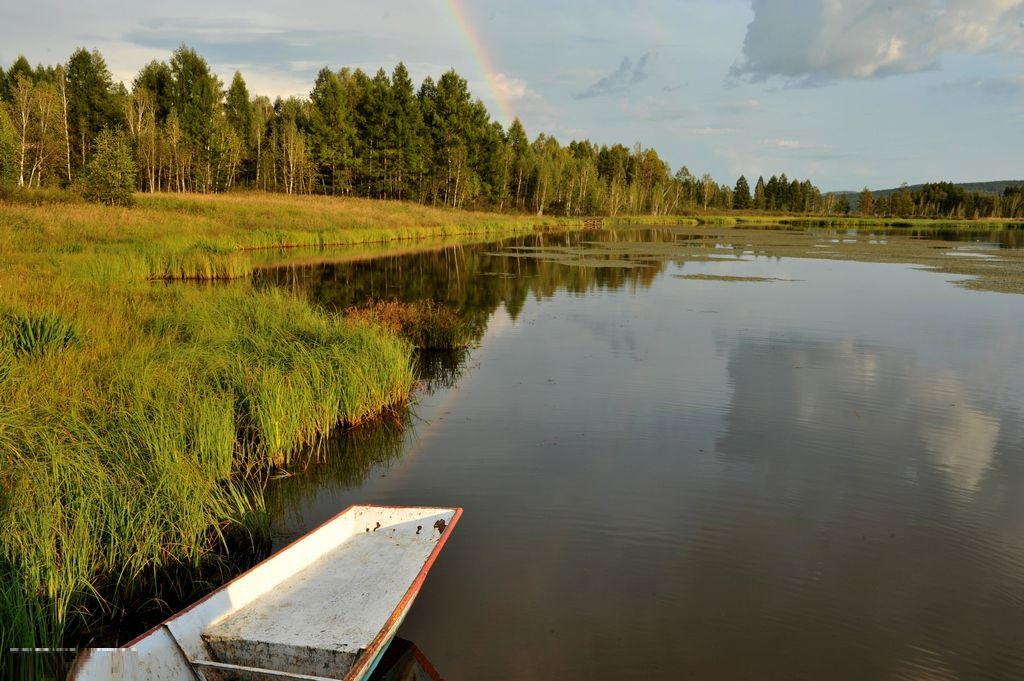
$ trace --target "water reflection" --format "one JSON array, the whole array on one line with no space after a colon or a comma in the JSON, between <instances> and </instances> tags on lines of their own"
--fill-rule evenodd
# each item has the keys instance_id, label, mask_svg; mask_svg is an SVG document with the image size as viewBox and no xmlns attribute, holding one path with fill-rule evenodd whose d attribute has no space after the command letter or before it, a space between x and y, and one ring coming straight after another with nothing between
<instances>
[{"instance_id":1,"label":"water reflection","mask_svg":"<svg viewBox=\"0 0 1024 681\"><path fill-rule=\"evenodd\" d=\"M290 513L301 517L303 508L322 489L342 490L357 487L373 474L385 475L390 466L401 458L406 437L410 429L412 416L408 409L402 408L385 415L379 422L343 431L338 431L320 444L290 470L279 471L266 490L265 498L268 511L274 518ZM280 547L303 533L302 532L277 536L275 543Z\"/></svg>"},{"instance_id":2,"label":"water reflection","mask_svg":"<svg viewBox=\"0 0 1024 681\"><path fill-rule=\"evenodd\" d=\"M546 300L562 289L581 295L591 291L648 288L666 264L657 258L669 255L673 251L665 249L653 256L633 256L641 267L575 267L534 256L549 256L563 249L578 249L595 240L605 243L660 244L670 246L676 242L676 232L669 229L649 229L615 233L573 233L553 235L540 234L509 240L503 244L512 253L496 254L490 252L493 246L452 246L417 254L378 258L374 260L275 267L258 271L254 282L259 286L273 285L287 288L331 309L342 310L370 299L407 301L430 300L451 306L482 329L493 312L502 305L515 319L528 297ZM612 257L605 254L598 256L608 263Z\"/></svg>"},{"instance_id":3,"label":"water reflection","mask_svg":"<svg viewBox=\"0 0 1024 681\"><path fill-rule=\"evenodd\" d=\"M418 392L430 395L440 390L454 388L470 360L471 353L469 348L450 351L425 351L417 352L415 356L415 371L420 381Z\"/></svg>"},{"instance_id":4,"label":"water reflection","mask_svg":"<svg viewBox=\"0 0 1024 681\"><path fill-rule=\"evenodd\" d=\"M855 342L741 337L725 340L732 397L716 449L722 469L716 484L701 494L740 502L720 506L716 524L701 528L701 555L687 562L693 585L685 600L699 610L717 610L718 616L689 634L712 645L723 636L737 637L747 643L746 653L756 659L776 658L775 668L839 678L975 678L1006 678L1022 670L1024 556L1020 551L1024 509L1015 492L1023 478L1019 453L1024 450L1019 409L986 403L955 373L920 365L915 351ZM798 660L777 659L777 651L797 652L778 639L798 634L803 652ZM828 671L830 663L854 655L860 662L847 671ZM1008 588L1016 597L990 599L979 595Z\"/></svg>"},{"instance_id":5,"label":"water reflection","mask_svg":"<svg viewBox=\"0 0 1024 681\"><path fill-rule=\"evenodd\" d=\"M369 681L442 681L442 677L420 649L413 643L397 636L388 647L376 669L369 677Z\"/></svg>"},{"instance_id":6,"label":"water reflection","mask_svg":"<svg viewBox=\"0 0 1024 681\"><path fill-rule=\"evenodd\" d=\"M423 357L424 374L442 376L420 395L412 415L389 430L347 434L306 473L279 481L276 527L286 540L353 503L457 503L467 510L401 631L426 647L449 679L705 679L1024 678L1024 391L1024 297L961 290L938 276L901 265L760 257L741 262L674 258L673 230L661 230L622 266L622 242L596 243L579 268L560 261L577 255L555 239L517 243L518 250L461 248L383 264L383 270L348 265L273 276L333 308L358 302L347 281L364 295L412 300L421 295L449 303L480 322L480 346L448 361ZM687 274L784 278L786 285L675 277ZM528 255L542 246L552 258Z\"/></svg>"},{"instance_id":7,"label":"water reflection","mask_svg":"<svg viewBox=\"0 0 1024 681\"><path fill-rule=\"evenodd\" d=\"M940 229L936 230L911 230L909 235L913 238L951 242L970 242L982 244L988 244L995 248L1016 249L1024 248L1024 228L988 230L973 230L969 231ZM902 233L895 230L887 230L886 234L892 236Z\"/></svg>"},{"instance_id":8,"label":"water reflection","mask_svg":"<svg viewBox=\"0 0 1024 681\"><path fill-rule=\"evenodd\" d=\"M979 403L955 372L917 369L913 350L866 346L850 341L827 343L788 339L784 342L741 338L730 351L730 379L735 388L727 436L719 444L719 451L738 457L755 450L750 446L758 441L785 442L801 452L821 450L812 460L812 466L831 465L832 459L843 459L847 466L856 461L875 470L879 466L897 466L916 483L920 478L919 465L926 464L943 473L946 482L964 494L974 494L993 461L1002 428L992 411L999 406ZM912 452L927 452L927 460L910 464L905 458ZM742 427L736 418L757 422L757 429ZM852 454L876 452L881 460ZM806 471L801 455L797 457L800 470ZM1020 418L1015 414L1005 418L1012 422Z\"/></svg>"}]
</instances>

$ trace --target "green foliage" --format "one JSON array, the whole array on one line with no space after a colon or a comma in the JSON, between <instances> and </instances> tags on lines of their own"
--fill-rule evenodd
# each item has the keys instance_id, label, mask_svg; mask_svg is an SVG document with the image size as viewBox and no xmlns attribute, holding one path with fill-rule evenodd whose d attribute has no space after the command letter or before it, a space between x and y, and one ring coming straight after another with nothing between
<instances>
[{"instance_id":1,"label":"green foliage","mask_svg":"<svg viewBox=\"0 0 1024 681\"><path fill-rule=\"evenodd\" d=\"M69 128L68 136L72 143L71 155L78 168L83 168L88 164L98 136L103 129L118 125L121 121L121 94L113 82L112 76L102 55L96 50L89 51L80 47L69 58L66 67L68 107L67 114Z\"/></svg>"},{"instance_id":2,"label":"green foliage","mask_svg":"<svg viewBox=\"0 0 1024 681\"><path fill-rule=\"evenodd\" d=\"M351 164L355 131L347 99L347 93L339 76L325 67L319 72L311 94L310 133L313 154L317 160L322 185L330 194L345 192L351 188L349 175L345 168Z\"/></svg>"},{"instance_id":3,"label":"green foliage","mask_svg":"<svg viewBox=\"0 0 1024 681\"><path fill-rule=\"evenodd\" d=\"M869 216L874 214L875 206L875 199L873 193L866 187L859 193L858 208L859 213L864 216Z\"/></svg>"},{"instance_id":4,"label":"green foliage","mask_svg":"<svg viewBox=\"0 0 1024 681\"><path fill-rule=\"evenodd\" d=\"M35 79L35 72L24 55L19 54L17 58L12 64L5 75L1 94L5 100L11 101L13 91L19 77L31 81Z\"/></svg>"},{"instance_id":5,"label":"green foliage","mask_svg":"<svg viewBox=\"0 0 1024 681\"><path fill-rule=\"evenodd\" d=\"M739 210L745 210L751 208L753 201L750 192L749 185L745 177L741 175L738 179L736 183L733 195L733 208Z\"/></svg>"},{"instance_id":6,"label":"green foliage","mask_svg":"<svg viewBox=\"0 0 1024 681\"><path fill-rule=\"evenodd\" d=\"M15 566L5 559L0 557L0 621L3 625L0 629L0 649L11 667L4 669L5 678L31 680L57 678L55 667L56 658L51 654L34 654L23 652L15 655L10 652L12 648L29 649L36 647L58 648L62 646L63 628L59 623L53 622L53 613L47 609L41 599L32 594L23 582ZM0 499L0 513L4 506Z\"/></svg>"},{"instance_id":7,"label":"green foliage","mask_svg":"<svg viewBox=\"0 0 1024 681\"><path fill-rule=\"evenodd\" d=\"M241 73L236 70L227 93L224 109L228 124L243 139L248 139L252 128L253 118L252 105L247 87Z\"/></svg>"},{"instance_id":8,"label":"green foliage","mask_svg":"<svg viewBox=\"0 0 1024 681\"><path fill-rule=\"evenodd\" d=\"M161 124L165 123L174 105L174 78L170 68L166 63L153 60L142 68L132 83L133 92L144 92L149 94L153 103L155 120Z\"/></svg>"},{"instance_id":9,"label":"green foliage","mask_svg":"<svg viewBox=\"0 0 1024 681\"><path fill-rule=\"evenodd\" d=\"M87 169L85 197L89 200L110 205L131 206L134 202L133 194L136 184L137 170L130 143L126 136L119 131L103 130L96 139L96 149Z\"/></svg>"},{"instance_id":10,"label":"green foliage","mask_svg":"<svg viewBox=\"0 0 1024 681\"><path fill-rule=\"evenodd\" d=\"M38 353L18 355L2 384L4 422L0 424L0 491L11 491L0 509L0 558L15 566L0 591L40 603L50 618L28 624L35 641L47 637L38 626L47 621L72 628L107 617L102 599L124 603L152 580L146 575L177 563L197 565L224 543L217 529L222 521L253 522L247 498L228 482L243 473L286 462L342 424L356 424L407 397L413 380L409 345L370 326L340 320L276 290L257 294L245 289L192 290L160 288L144 294L107 293L104 304L117 307L117 316L91 320L115 343L101 348L85 344L66 345L60 361ZM50 347L71 335L54 332L34 348Z\"/></svg>"},{"instance_id":11,"label":"green foliage","mask_svg":"<svg viewBox=\"0 0 1024 681\"><path fill-rule=\"evenodd\" d=\"M173 106L178 115L186 140L200 150L212 135L213 122L222 98L222 86L220 80L212 73L206 60L189 47L182 45L171 54L170 69L173 79Z\"/></svg>"},{"instance_id":12,"label":"green foliage","mask_svg":"<svg viewBox=\"0 0 1024 681\"><path fill-rule=\"evenodd\" d=\"M759 176L758 180L755 186L753 201L753 207L757 210L765 210L767 206L766 184L763 177Z\"/></svg>"},{"instance_id":13,"label":"green foliage","mask_svg":"<svg viewBox=\"0 0 1024 681\"><path fill-rule=\"evenodd\" d=\"M7 110L4 101L0 98L0 185L13 183L17 176L17 163L16 156L18 144L14 127Z\"/></svg>"},{"instance_id":14,"label":"green foliage","mask_svg":"<svg viewBox=\"0 0 1024 681\"><path fill-rule=\"evenodd\" d=\"M75 184L102 129L124 126L139 172L135 180L137 190L214 193L246 188L295 194L322 194L411 201L437 206L508 211L575 218L598 215L667 216L735 210L830 216L837 198L827 197L809 180L790 179L784 174L758 179L752 190L744 176L731 186L683 166L673 173L655 149L577 140L566 142L544 133L531 139L518 119L497 122L454 69L435 79L428 77L416 88L404 64L371 74L358 69L321 68L308 96L275 100L250 94L242 74L236 71L227 90L205 59L189 46L180 45L167 63L152 61L133 80L131 95L114 83L100 53L78 49L67 63L67 126L62 116L63 78L59 68L32 67L21 57L1 79L24 95L26 114L11 121L28 120L25 149L40 150L18 167L20 182L37 187ZM906 194L873 197L884 204L868 205L867 215L958 218L1024 218L1024 195L1001 193L1008 182L978 185L991 193L963 195L942 183ZM5 173L3 138L13 138L0 128L0 174Z\"/></svg>"}]
</instances>

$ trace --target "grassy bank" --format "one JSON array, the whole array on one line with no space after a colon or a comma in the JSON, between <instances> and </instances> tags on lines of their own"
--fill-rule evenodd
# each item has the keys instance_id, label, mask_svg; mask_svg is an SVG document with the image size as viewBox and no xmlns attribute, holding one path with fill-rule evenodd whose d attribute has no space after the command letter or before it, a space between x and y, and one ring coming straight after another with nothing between
<instances>
[{"instance_id":1,"label":"grassy bank","mask_svg":"<svg viewBox=\"0 0 1024 681\"><path fill-rule=\"evenodd\" d=\"M254 249L412 239L449 234L503 235L532 229L535 221L403 204L259 194L221 197L142 196L136 209L120 209L72 202L0 203L0 622L0 649L87 643L82 631L132 616L120 611L125 603L136 603L170 569L199 570L217 561L231 534L263 523L259 495L248 494L252 474L288 460L339 426L358 423L407 398L413 385L412 345L380 320L331 315L279 290L255 290L247 281L209 287L164 283L153 278L238 278L252 271Z\"/></svg>"},{"instance_id":2,"label":"grassy bank","mask_svg":"<svg viewBox=\"0 0 1024 681\"><path fill-rule=\"evenodd\" d=\"M566 221L432 208L411 203L370 201L365 199L242 193L226 195L139 195L135 208L113 208L71 200L43 205L32 203L30 195L15 203L0 201L4 230L0 253L8 252L79 256L65 263L74 266L84 263L89 278L134 279L231 279L245 277L253 270L257 250L361 244L461 235L502 235L533 230L538 225L557 226Z\"/></svg>"}]
</instances>

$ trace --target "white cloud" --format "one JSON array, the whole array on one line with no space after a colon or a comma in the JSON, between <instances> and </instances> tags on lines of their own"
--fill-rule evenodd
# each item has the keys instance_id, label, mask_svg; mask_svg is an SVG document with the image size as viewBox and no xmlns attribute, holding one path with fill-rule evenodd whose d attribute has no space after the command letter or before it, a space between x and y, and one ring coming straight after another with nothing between
<instances>
[{"instance_id":1,"label":"white cloud","mask_svg":"<svg viewBox=\"0 0 1024 681\"><path fill-rule=\"evenodd\" d=\"M810 144L802 142L798 140L781 138L775 139L766 139L761 141L760 145L765 148L786 151L819 150L830 148L826 145Z\"/></svg>"},{"instance_id":2,"label":"white cloud","mask_svg":"<svg viewBox=\"0 0 1024 681\"><path fill-rule=\"evenodd\" d=\"M702 136L716 136L729 134L735 132L735 129L731 128L707 126L708 127L690 128L687 130L692 134Z\"/></svg>"},{"instance_id":3,"label":"white cloud","mask_svg":"<svg viewBox=\"0 0 1024 681\"><path fill-rule=\"evenodd\" d=\"M484 81L482 74L468 82L474 95L481 97L494 118L507 125L512 122L500 119L506 105L510 115L520 118L528 127L528 132L533 135L541 131L551 134L556 129L562 132L556 121L564 117L564 113L554 108L541 93L531 87L526 80L504 72L495 72L488 82ZM501 100L495 102L495 96Z\"/></svg>"},{"instance_id":4,"label":"white cloud","mask_svg":"<svg viewBox=\"0 0 1024 681\"><path fill-rule=\"evenodd\" d=\"M743 47L743 60L732 67L731 76L760 81L776 76L804 85L816 85L839 79L869 79L936 68L944 53L977 53L994 51L1024 54L1024 0L905 0L901 2L874 0L752 0L754 18L748 27Z\"/></svg>"},{"instance_id":5,"label":"white cloud","mask_svg":"<svg viewBox=\"0 0 1024 681\"><path fill-rule=\"evenodd\" d=\"M495 73L492 78L494 86L498 94L510 100L517 100L522 99L527 96L530 92L525 81L508 75L503 73Z\"/></svg>"},{"instance_id":6,"label":"white cloud","mask_svg":"<svg viewBox=\"0 0 1024 681\"><path fill-rule=\"evenodd\" d=\"M718 107L719 110L728 113L740 113L758 110L761 106L760 100L752 99L741 100L721 103Z\"/></svg>"}]
</instances>

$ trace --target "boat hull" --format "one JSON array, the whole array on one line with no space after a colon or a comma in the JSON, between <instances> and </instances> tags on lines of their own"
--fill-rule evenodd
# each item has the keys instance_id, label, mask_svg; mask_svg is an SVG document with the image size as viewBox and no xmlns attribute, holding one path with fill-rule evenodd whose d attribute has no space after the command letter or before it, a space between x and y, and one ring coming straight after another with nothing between
<instances>
[{"instance_id":1,"label":"boat hull","mask_svg":"<svg viewBox=\"0 0 1024 681\"><path fill-rule=\"evenodd\" d=\"M81 656L71 677L83 681L234 679L341 679L355 681L369 676L399 628L462 511L456 508L352 506L190 607L119 649L94 649Z\"/></svg>"}]
</instances>

